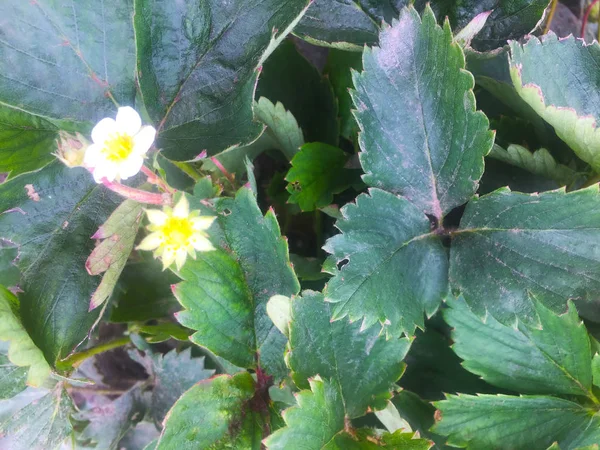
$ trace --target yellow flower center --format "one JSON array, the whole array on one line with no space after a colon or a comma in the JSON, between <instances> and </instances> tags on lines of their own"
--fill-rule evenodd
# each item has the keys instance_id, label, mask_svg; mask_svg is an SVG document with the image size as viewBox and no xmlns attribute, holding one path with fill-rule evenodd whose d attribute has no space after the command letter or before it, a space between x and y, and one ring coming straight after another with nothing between
<instances>
[{"instance_id":1,"label":"yellow flower center","mask_svg":"<svg viewBox=\"0 0 600 450\"><path fill-rule=\"evenodd\" d=\"M105 146L102 150L107 160L113 162L121 162L127 159L133 151L134 143L133 137L129 135L117 133L118 134L111 135L110 138L105 141Z\"/></svg>"},{"instance_id":2,"label":"yellow flower center","mask_svg":"<svg viewBox=\"0 0 600 450\"><path fill-rule=\"evenodd\" d=\"M169 217L161 230L163 232L165 240L165 246L177 249L188 246L190 239L194 233L191 221L186 218Z\"/></svg>"}]
</instances>

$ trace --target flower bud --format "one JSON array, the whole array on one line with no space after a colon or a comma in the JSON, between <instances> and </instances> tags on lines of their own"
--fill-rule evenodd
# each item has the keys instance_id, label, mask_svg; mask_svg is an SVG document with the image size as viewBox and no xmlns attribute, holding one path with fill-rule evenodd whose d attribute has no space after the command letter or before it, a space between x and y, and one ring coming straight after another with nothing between
<instances>
[{"instance_id":1,"label":"flower bud","mask_svg":"<svg viewBox=\"0 0 600 450\"><path fill-rule=\"evenodd\" d=\"M79 133L72 134L64 131L59 131L59 137L57 140L57 151L54 155L67 166L72 168L74 167L83 166L83 163L85 152L90 143L84 136Z\"/></svg>"}]
</instances>

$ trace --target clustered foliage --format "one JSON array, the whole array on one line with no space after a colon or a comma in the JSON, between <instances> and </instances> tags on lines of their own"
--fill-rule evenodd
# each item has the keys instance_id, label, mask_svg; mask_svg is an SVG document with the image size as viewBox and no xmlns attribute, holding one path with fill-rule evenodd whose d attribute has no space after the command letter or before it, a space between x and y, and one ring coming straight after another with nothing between
<instances>
[{"instance_id":1,"label":"clustered foliage","mask_svg":"<svg viewBox=\"0 0 600 450\"><path fill-rule=\"evenodd\" d=\"M542 32L549 0L261 0L110 0L81 2L4 0L0 1L0 171L6 174L0 190L0 448L22 450L66 448L182 450L189 449L349 450L358 449L594 449L600 445L600 203L600 44Z\"/></svg>"}]
</instances>

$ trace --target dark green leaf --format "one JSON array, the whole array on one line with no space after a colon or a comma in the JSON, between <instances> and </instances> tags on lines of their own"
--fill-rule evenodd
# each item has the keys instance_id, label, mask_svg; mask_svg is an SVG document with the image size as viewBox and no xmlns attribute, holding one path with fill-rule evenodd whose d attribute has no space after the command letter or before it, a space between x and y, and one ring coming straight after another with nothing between
<instances>
[{"instance_id":1,"label":"dark green leaf","mask_svg":"<svg viewBox=\"0 0 600 450\"><path fill-rule=\"evenodd\" d=\"M475 111L475 101L472 89L474 84L472 76L464 70L465 60L460 46L452 41L452 33L447 22L442 29L436 23L432 12L428 7L421 18L412 7L402 11L399 21L384 30L380 36L380 48L366 49L363 56L363 73L354 75L356 117L362 132L359 137L362 152L360 156L362 166L366 173L364 180L369 186L378 187L404 196L428 214L440 219L453 208L466 202L476 191L484 166L484 156L492 149L493 133L488 130L488 121L483 113Z\"/></svg>"},{"instance_id":2,"label":"dark green leaf","mask_svg":"<svg viewBox=\"0 0 600 450\"><path fill-rule=\"evenodd\" d=\"M452 337L454 342L453 349L464 361L463 366L468 370L480 376L491 384L518 392L530 394L567 394L593 397L592 393L591 348L588 334L571 302L567 313L561 316L557 315L535 300L534 304L540 324L533 327L518 322L510 326L503 325L488 314L483 321L471 312L463 298L450 302L451 307L445 311L445 318L449 325L453 327Z\"/></svg>"},{"instance_id":3,"label":"dark green leaf","mask_svg":"<svg viewBox=\"0 0 600 450\"><path fill-rule=\"evenodd\" d=\"M12 177L42 167L54 159L52 152L56 151L56 140L58 136L58 130L56 126L47 120L4 105L0 103L0 173L6 172Z\"/></svg>"},{"instance_id":4,"label":"dark green leaf","mask_svg":"<svg viewBox=\"0 0 600 450\"><path fill-rule=\"evenodd\" d=\"M53 391L49 392L40 399L27 405L11 416L0 422L0 448L15 450L55 450L72 432L72 427L69 418L73 410L73 404L66 391L59 387Z\"/></svg>"},{"instance_id":5,"label":"dark green leaf","mask_svg":"<svg viewBox=\"0 0 600 450\"><path fill-rule=\"evenodd\" d=\"M320 143L310 143L303 146L300 151L291 161L292 166L285 177L289 184L287 189L290 194L289 202L298 204L303 211L311 211L331 204L333 200L333 195L341 192L350 186L353 180L353 174L351 170L344 168L348 158L347 154L339 148Z\"/></svg>"},{"instance_id":6,"label":"dark green leaf","mask_svg":"<svg viewBox=\"0 0 600 450\"><path fill-rule=\"evenodd\" d=\"M68 5L54 1L37 1L5 0L0 6L0 17L11 18L2 26L2 40L0 44L0 73L3 81L0 85L0 101L7 104L32 113L53 118L95 122L106 116L112 116L116 107L109 97L109 93L122 105L133 105L135 94L134 71L135 66L133 29L131 23L133 12L132 3L119 0L106 0L99 2L73 2Z\"/></svg>"},{"instance_id":7,"label":"dark green leaf","mask_svg":"<svg viewBox=\"0 0 600 450\"><path fill-rule=\"evenodd\" d=\"M13 287L19 284L21 275L18 268L15 264L18 254L18 246L12 243L5 241L0 241L0 285L8 287Z\"/></svg>"},{"instance_id":8,"label":"dark green leaf","mask_svg":"<svg viewBox=\"0 0 600 450\"><path fill-rule=\"evenodd\" d=\"M26 384L28 371L28 367L20 367L14 364L9 360L8 353L8 346L3 343L0 352L0 400L8 399L18 394L26 388ZM1 329L2 325L0 323L0 337L2 332Z\"/></svg>"},{"instance_id":9,"label":"dark green leaf","mask_svg":"<svg viewBox=\"0 0 600 450\"><path fill-rule=\"evenodd\" d=\"M555 128L557 135L567 143L583 161L588 162L595 170L600 170L600 142L597 138L596 122L600 120L600 83L595 75L600 61L600 45L596 42L588 46L582 41L571 36L560 40L553 33L549 33L541 41L533 37L523 46L515 42L511 43L510 71L517 92L538 114Z\"/></svg>"},{"instance_id":10,"label":"dark green leaf","mask_svg":"<svg viewBox=\"0 0 600 450\"><path fill-rule=\"evenodd\" d=\"M401 8L408 4L408 0L315 0L298 26L294 29L294 33L306 40L317 45L325 45L348 50L362 51L364 44L371 45L377 43L379 28L383 21L390 23L392 19L397 17Z\"/></svg>"},{"instance_id":11,"label":"dark green leaf","mask_svg":"<svg viewBox=\"0 0 600 450\"><path fill-rule=\"evenodd\" d=\"M281 102L285 108L294 116L303 132L306 142L322 142L332 145L337 145L338 141L339 127L337 121L337 110L331 86L326 78L322 77L318 70L300 54L291 40L287 40L282 43L265 62L257 87L256 98L265 97L273 103Z\"/></svg>"},{"instance_id":12,"label":"dark green leaf","mask_svg":"<svg viewBox=\"0 0 600 450\"><path fill-rule=\"evenodd\" d=\"M481 449L502 448L518 450L544 450L556 440L562 449L574 449L587 445L597 444L600 440L600 419L591 411L573 402L557 398L540 396L524 396L520 397L483 395L475 396L466 395L456 396L450 395L447 400L435 403L441 414L441 419L433 428L434 432L448 436L448 444L471 449Z\"/></svg>"},{"instance_id":13,"label":"dark green leaf","mask_svg":"<svg viewBox=\"0 0 600 450\"><path fill-rule=\"evenodd\" d=\"M546 307L560 314L565 311L566 299L572 298L584 317L598 318L598 305L600 285L597 275L600 259L600 198L597 185L587 189L568 193L560 190L530 195L512 192L505 188L471 201L467 206L458 231L453 234L450 268L450 279L453 289L461 292L474 312L481 318L487 311L502 323L513 323L516 316L526 322L536 322L535 310L528 293L534 294Z\"/></svg>"},{"instance_id":14,"label":"dark green leaf","mask_svg":"<svg viewBox=\"0 0 600 450\"><path fill-rule=\"evenodd\" d=\"M416 327L424 328L424 314L431 316L437 309L447 290L447 255L440 239L430 231L430 222L420 210L406 199L378 189L370 189L369 195L363 194L356 198L356 202L342 208L343 219L335 223L342 233L328 240L324 248L335 257L337 264L347 262L328 284L324 292L328 302L334 303L333 319L349 316L351 320L363 319L363 329L379 321L384 326L387 334L398 336L402 333L413 334Z\"/></svg>"},{"instance_id":15,"label":"dark green leaf","mask_svg":"<svg viewBox=\"0 0 600 450\"><path fill-rule=\"evenodd\" d=\"M165 156L174 160L189 160L195 158L203 149L212 155L233 145L249 143L260 135L261 125L253 121L252 100L259 67L268 55L293 27L308 4L308 0L269 0L258 3L247 0L237 0L225 3L219 0L200 2L188 0L179 3L135 0L134 23L136 38L139 83L144 102L159 131L159 144L164 150Z\"/></svg>"},{"instance_id":16,"label":"dark green leaf","mask_svg":"<svg viewBox=\"0 0 600 450\"><path fill-rule=\"evenodd\" d=\"M255 393L255 384L251 375L245 372L232 376L220 375L206 381L196 384L177 401L167 416L164 428L157 446L155 450L193 450L215 448L248 449L260 450L263 431L261 420L257 414L251 410L247 404Z\"/></svg>"},{"instance_id":17,"label":"dark green leaf","mask_svg":"<svg viewBox=\"0 0 600 450\"><path fill-rule=\"evenodd\" d=\"M281 236L278 223L272 210L263 216L250 189L242 188L233 199L222 199L219 203L219 222L224 232L225 248L199 254L196 261L189 260L179 274L184 281L175 287L174 293L186 310L177 314L178 321L197 332L191 337L192 341L239 366L253 368L259 365L270 375L280 378L287 374L283 358L286 339L275 327L266 313L266 304L270 297L277 294L291 296L299 292L299 284L290 265L287 244Z\"/></svg>"},{"instance_id":18,"label":"dark green leaf","mask_svg":"<svg viewBox=\"0 0 600 450\"><path fill-rule=\"evenodd\" d=\"M162 271L162 264L157 260L143 260L126 266L116 286L111 300L116 305L111 309L110 321L117 322L128 322L132 321L143 322L148 320L164 318L180 310L180 306L172 294L170 286L180 280L171 271Z\"/></svg>"},{"instance_id":19,"label":"dark green leaf","mask_svg":"<svg viewBox=\"0 0 600 450\"><path fill-rule=\"evenodd\" d=\"M405 367L402 361L410 346L410 340L394 338L387 339L380 332L380 327L375 326L363 331L359 322L351 323L346 319L331 322L331 306L325 302L322 294L306 290L301 297L293 298L291 302L291 321L289 327L289 351L287 361L292 370L295 383L301 388L308 388L308 380L316 375L333 380L339 385L346 413L351 418L360 417L366 413L367 409L376 410L385 408L387 401L391 396L390 392L396 388L395 383L401 376Z\"/></svg>"},{"instance_id":20,"label":"dark green leaf","mask_svg":"<svg viewBox=\"0 0 600 450\"><path fill-rule=\"evenodd\" d=\"M183 171L177 164L185 164L183 163L178 163L170 160L163 156L161 152L157 152L154 167L159 170L159 172L169 185L174 188L179 190L186 191L194 186L195 182L191 175ZM195 169L188 169L192 171Z\"/></svg>"},{"instance_id":21,"label":"dark green leaf","mask_svg":"<svg viewBox=\"0 0 600 450\"><path fill-rule=\"evenodd\" d=\"M337 99L338 105L338 119L340 123L340 135L350 140L354 140L358 132L358 126L352 113L353 105L349 90L354 87L352 77L351 70L362 71L362 57L360 53L330 49L328 56L327 63L324 70L332 86L334 94Z\"/></svg>"},{"instance_id":22,"label":"dark green leaf","mask_svg":"<svg viewBox=\"0 0 600 450\"><path fill-rule=\"evenodd\" d=\"M0 217L0 236L19 245L19 258L17 264L22 273L20 303L20 312L23 323L36 345L43 351L46 358L51 364L66 356L84 340L98 313L88 313L89 301L99 282L97 278L89 276L85 268L85 260L94 248L94 241L90 238L117 203L115 196L96 184L88 171L80 168L70 169L56 161L38 171L20 176L0 186L0 211L4 212Z\"/></svg>"},{"instance_id":23,"label":"dark green leaf","mask_svg":"<svg viewBox=\"0 0 600 450\"><path fill-rule=\"evenodd\" d=\"M119 449L120 440L135 424L143 419L146 407L142 398L142 390L140 386L136 385L115 400L106 404L97 406L89 410L82 411L74 416L76 420L83 421L89 421L89 422L77 439L87 442L91 442L94 447L98 450L114 450Z\"/></svg>"}]
</instances>

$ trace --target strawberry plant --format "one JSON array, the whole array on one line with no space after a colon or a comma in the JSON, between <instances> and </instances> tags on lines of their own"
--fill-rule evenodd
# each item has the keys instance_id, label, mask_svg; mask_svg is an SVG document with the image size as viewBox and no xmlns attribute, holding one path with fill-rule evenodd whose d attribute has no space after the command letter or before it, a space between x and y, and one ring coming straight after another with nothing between
<instances>
[{"instance_id":1,"label":"strawberry plant","mask_svg":"<svg viewBox=\"0 0 600 450\"><path fill-rule=\"evenodd\" d=\"M557 1L283 0L127 1L73 2L4 0L0 5L0 253L0 449L328 449L591 449L600 446L600 139L600 44L547 32Z\"/></svg>"}]
</instances>

